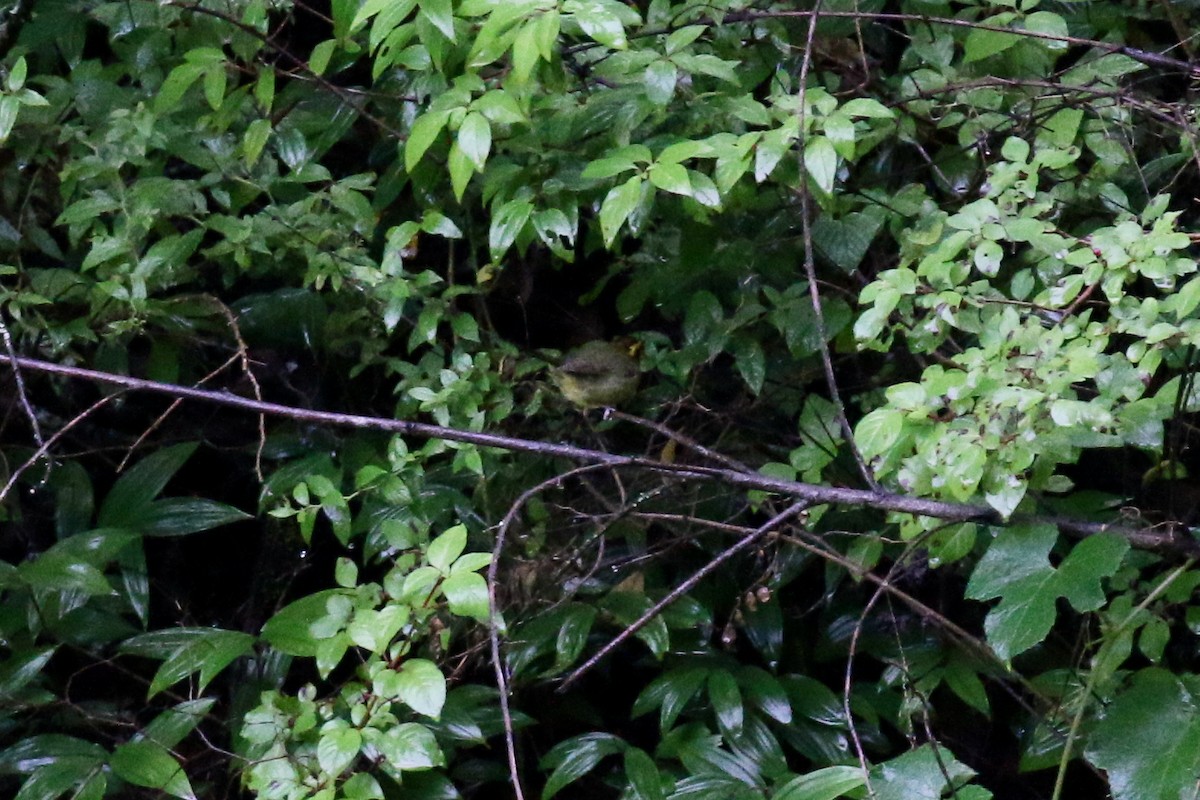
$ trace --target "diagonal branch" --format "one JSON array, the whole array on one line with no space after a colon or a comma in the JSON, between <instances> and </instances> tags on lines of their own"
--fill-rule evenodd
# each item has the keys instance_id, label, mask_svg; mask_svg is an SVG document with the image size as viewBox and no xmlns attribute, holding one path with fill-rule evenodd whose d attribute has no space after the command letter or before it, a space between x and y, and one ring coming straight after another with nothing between
<instances>
[{"instance_id":1,"label":"diagonal branch","mask_svg":"<svg viewBox=\"0 0 1200 800\"><path fill-rule=\"evenodd\" d=\"M664 610L692 589L702 580L727 562L734 556L758 542L764 536L773 531L789 519L806 510L812 504L802 500L794 503L708 562L666 595L569 675L555 691L562 693L622 643L635 634Z\"/></svg>"}]
</instances>

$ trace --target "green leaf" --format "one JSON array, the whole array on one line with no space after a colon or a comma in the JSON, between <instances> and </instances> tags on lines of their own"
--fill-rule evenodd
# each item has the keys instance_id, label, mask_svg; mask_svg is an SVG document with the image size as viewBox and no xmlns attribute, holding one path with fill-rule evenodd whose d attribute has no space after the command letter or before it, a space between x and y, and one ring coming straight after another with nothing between
<instances>
[{"instance_id":1,"label":"green leaf","mask_svg":"<svg viewBox=\"0 0 1200 800\"><path fill-rule=\"evenodd\" d=\"M610 190L603 200L599 214L602 232L606 247L611 248L621 227L637 206L641 197L643 177L635 175L624 183Z\"/></svg>"},{"instance_id":2,"label":"green leaf","mask_svg":"<svg viewBox=\"0 0 1200 800\"><path fill-rule=\"evenodd\" d=\"M645 145L638 144L621 148L600 159L588 163L582 172L581 177L587 179L600 179L614 176L632 169L637 169L639 164L649 164L653 159L651 152Z\"/></svg>"},{"instance_id":3,"label":"green leaf","mask_svg":"<svg viewBox=\"0 0 1200 800\"><path fill-rule=\"evenodd\" d=\"M1065 40L1069 35L1068 25L1061 15L1050 11L1034 11L1026 17L1021 26L1026 30L1055 37L1064 37L1060 39L1042 38L1035 40L1042 46L1051 50L1065 50L1069 44Z\"/></svg>"},{"instance_id":4,"label":"green leaf","mask_svg":"<svg viewBox=\"0 0 1200 800\"><path fill-rule=\"evenodd\" d=\"M334 39L321 41L313 49L309 61L309 68L314 74L319 76L323 74L327 68L336 46L338 42Z\"/></svg>"},{"instance_id":5,"label":"green leaf","mask_svg":"<svg viewBox=\"0 0 1200 800\"><path fill-rule=\"evenodd\" d=\"M611 7L617 5L610 0L566 0L562 6L563 13L573 14L574 20L586 34L601 44L617 50L625 49L628 45L623 25L618 10Z\"/></svg>"},{"instance_id":6,"label":"green leaf","mask_svg":"<svg viewBox=\"0 0 1200 800\"><path fill-rule=\"evenodd\" d=\"M750 391L756 395L761 392L766 376L766 361L764 352L761 345L757 339L743 338L738 338L731 344L731 349L736 359L736 365L738 370Z\"/></svg>"},{"instance_id":7,"label":"green leaf","mask_svg":"<svg viewBox=\"0 0 1200 800\"><path fill-rule=\"evenodd\" d=\"M247 654L253 649L254 637L246 633L209 628L192 628L176 627L135 636L122 644L121 651L149 657L165 659L152 680L148 692L150 698L190 675L199 672L198 690L202 692L209 682L236 658Z\"/></svg>"},{"instance_id":8,"label":"green leaf","mask_svg":"<svg viewBox=\"0 0 1200 800\"><path fill-rule=\"evenodd\" d=\"M489 250L493 261L498 261L516 240L528 221L533 211L532 203L522 200L510 200L493 213L489 233Z\"/></svg>"},{"instance_id":9,"label":"green leaf","mask_svg":"<svg viewBox=\"0 0 1200 800\"><path fill-rule=\"evenodd\" d=\"M846 766L831 766L798 776L787 783L773 796L773 800L835 800L865 785L866 777L861 768Z\"/></svg>"},{"instance_id":10,"label":"green leaf","mask_svg":"<svg viewBox=\"0 0 1200 800\"><path fill-rule=\"evenodd\" d=\"M483 171L492 144L491 128L487 119L482 113L474 111L467 114L458 132L456 140L460 149L472 163L477 171Z\"/></svg>"},{"instance_id":11,"label":"green leaf","mask_svg":"<svg viewBox=\"0 0 1200 800\"><path fill-rule=\"evenodd\" d=\"M715 669L709 674L707 684L708 695L722 732L728 735L740 732L743 724L744 712L741 695L735 678L727 670Z\"/></svg>"},{"instance_id":12,"label":"green leaf","mask_svg":"<svg viewBox=\"0 0 1200 800\"><path fill-rule=\"evenodd\" d=\"M166 537L179 536L212 529L224 525L252 518L249 514L233 507L215 501L197 498L167 498L150 503L139 518L125 524L135 527L148 536Z\"/></svg>"},{"instance_id":13,"label":"green leaf","mask_svg":"<svg viewBox=\"0 0 1200 800\"><path fill-rule=\"evenodd\" d=\"M652 184L665 191L686 196L691 196L691 187L686 168L676 163L655 163L649 169L647 175Z\"/></svg>"},{"instance_id":14,"label":"green leaf","mask_svg":"<svg viewBox=\"0 0 1200 800\"><path fill-rule=\"evenodd\" d=\"M79 556L68 553L53 551L48 551L35 559L22 563L18 569L22 579L26 581L36 590L50 592L76 591L89 596L102 596L114 594L114 590L102 572L94 566L81 560Z\"/></svg>"},{"instance_id":15,"label":"green leaf","mask_svg":"<svg viewBox=\"0 0 1200 800\"><path fill-rule=\"evenodd\" d=\"M680 51L689 46L708 30L707 26L701 25L689 25L673 31L668 35L664 46L665 52L670 55Z\"/></svg>"},{"instance_id":16,"label":"green leaf","mask_svg":"<svg viewBox=\"0 0 1200 800\"><path fill-rule=\"evenodd\" d=\"M18 99L13 96L0 97L0 142L5 141L9 136L16 121L20 106Z\"/></svg>"},{"instance_id":17,"label":"green leaf","mask_svg":"<svg viewBox=\"0 0 1200 800\"><path fill-rule=\"evenodd\" d=\"M227 74L223 62L212 66L206 71L202 83L205 99L213 110L219 110L224 99L227 82Z\"/></svg>"},{"instance_id":18,"label":"green leaf","mask_svg":"<svg viewBox=\"0 0 1200 800\"><path fill-rule=\"evenodd\" d=\"M583 651L597 614L597 610L594 606L576 603L565 606L562 622L555 644L556 659L548 674L556 674L574 664Z\"/></svg>"},{"instance_id":19,"label":"green leaf","mask_svg":"<svg viewBox=\"0 0 1200 800\"><path fill-rule=\"evenodd\" d=\"M401 666L396 684L399 699L415 711L435 719L440 716L446 697L446 680L434 662L420 658L406 660Z\"/></svg>"},{"instance_id":20,"label":"green leaf","mask_svg":"<svg viewBox=\"0 0 1200 800\"><path fill-rule=\"evenodd\" d=\"M1048 524L1014 526L1001 532L977 567L967 587L966 597L982 600L1001 597L1001 603L989 612L984 624L989 642L1001 658L1008 659L1041 642L1048 633L1056 617L1055 603L1058 597L1066 597L1078 611L1096 610L1106 601L1099 581L1117 571L1129 546L1127 540L1111 535L1096 535L1077 544L1057 570L1049 564L1048 556L1058 536L1056 527Z\"/></svg>"},{"instance_id":21,"label":"green leaf","mask_svg":"<svg viewBox=\"0 0 1200 800\"><path fill-rule=\"evenodd\" d=\"M449 118L449 111L428 111L416 119L410 128L408 138L405 144L405 167L410 173L418 163L446 125Z\"/></svg>"},{"instance_id":22,"label":"green leaf","mask_svg":"<svg viewBox=\"0 0 1200 800\"><path fill-rule=\"evenodd\" d=\"M197 443L191 442L165 447L142 459L117 480L101 507L97 524L103 527L138 527L148 513L153 500L196 449Z\"/></svg>"},{"instance_id":23,"label":"green leaf","mask_svg":"<svg viewBox=\"0 0 1200 800\"><path fill-rule=\"evenodd\" d=\"M335 564L335 582L340 586L347 588L353 588L357 585L358 579L358 569L356 563L351 559L344 557L339 557Z\"/></svg>"},{"instance_id":24,"label":"green leaf","mask_svg":"<svg viewBox=\"0 0 1200 800\"><path fill-rule=\"evenodd\" d=\"M452 613L473 618L481 622L487 622L489 618L489 605L487 585L484 577L470 571L449 576L442 584L442 588Z\"/></svg>"},{"instance_id":25,"label":"green leaf","mask_svg":"<svg viewBox=\"0 0 1200 800\"><path fill-rule=\"evenodd\" d=\"M665 732L671 729L687 704L700 690L705 684L709 670L702 667L691 667L682 669L671 669L653 680L641 693L635 701L630 716L636 718L656 708L660 708L660 730Z\"/></svg>"},{"instance_id":26,"label":"green leaf","mask_svg":"<svg viewBox=\"0 0 1200 800\"><path fill-rule=\"evenodd\" d=\"M648 611L653 604L649 597L638 592L614 590L604 597L600 606L615 618L620 624L630 625ZM663 618L659 614L638 630L635 636L647 645L655 657L661 658L666 652L669 646L669 633Z\"/></svg>"},{"instance_id":27,"label":"green leaf","mask_svg":"<svg viewBox=\"0 0 1200 800\"><path fill-rule=\"evenodd\" d=\"M1200 768L1200 716L1197 697L1184 686L1177 677L1162 669L1150 668L1137 673L1130 688L1120 694L1110 703L1087 743L1086 756L1091 763L1106 772L1114 800L1149 800L1153 798L1184 797L1194 791L1196 773Z\"/></svg>"},{"instance_id":28,"label":"green leaf","mask_svg":"<svg viewBox=\"0 0 1200 800\"><path fill-rule=\"evenodd\" d=\"M948 796L955 796L955 790L963 786L974 774L972 770L955 759L948 750L926 744L871 769L870 784L873 788L875 800L936 800Z\"/></svg>"},{"instance_id":29,"label":"green leaf","mask_svg":"<svg viewBox=\"0 0 1200 800\"><path fill-rule=\"evenodd\" d=\"M199 699L184 701L162 712L142 730L142 736L168 749L174 747L203 721L217 701L212 698Z\"/></svg>"},{"instance_id":30,"label":"green leaf","mask_svg":"<svg viewBox=\"0 0 1200 800\"><path fill-rule=\"evenodd\" d=\"M461 149L456 141L450 148L447 164L451 179L451 187L456 200L461 202L471 177L474 173L474 164Z\"/></svg>"},{"instance_id":31,"label":"green leaf","mask_svg":"<svg viewBox=\"0 0 1200 800\"><path fill-rule=\"evenodd\" d=\"M812 236L815 250L844 272L853 272L861 263L886 218L884 214L865 212L852 212L839 219L825 213L816 219L812 227Z\"/></svg>"},{"instance_id":32,"label":"green leaf","mask_svg":"<svg viewBox=\"0 0 1200 800\"><path fill-rule=\"evenodd\" d=\"M452 0L418 0L418 4L421 10L421 14L430 22L451 42L456 42L453 13Z\"/></svg>"},{"instance_id":33,"label":"green leaf","mask_svg":"<svg viewBox=\"0 0 1200 800\"><path fill-rule=\"evenodd\" d=\"M977 600L986 600L1001 596L1013 584L1027 577L1040 574L1050 566L1048 558L1051 549L1058 540L1058 530L1052 524L1022 524L994 532L995 538L973 573L966 589L966 597Z\"/></svg>"},{"instance_id":34,"label":"green leaf","mask_svg":"<svg viewBox=\"0 0 1200 800\"><path fill-rule=\"evenodd\" d=\"M41 649L13 651L0 665L0 696L14 699L18 692L39 675L46 664L56 651L58 647L45 647Z\"/></svg>"},{"instance_id":35,"label":"green leaf","mask_svg":"<svg viewBox=\"0 0 1200 800\"><path fill-rule=\"evenodd\" d=\"M247 165L252 166L256 163L272 132L271 121L267 119L259 119L251 122L243 136L242 150Z\"/></svg>"},{"instance_id":36,"label":"green leaf","mask_svg":"<svg viewBox=\"0 0 1200 800\"><path fill-rule=\"evenodd\" d=\"M20 56L16 60L8 74L5 84L7 91L11 93L19 92L24 86L27 74L27 64L24 56Z\"/></svg>"},{"instance_id":37,"label":"green leaf","mask_svg":"<svg viewBox=\"0 0 1200 800\"><path fill-rule=\"evenodd\" d=\"M678 76L678 70L672 62L665 60L658 60L647 66L643 78L643 82L648 97L654 105L667 106L673 97Z\"/></svg>"},{"instance_id":38,"label":"green leaf","mask_svg":"<svg viewBox=\"0 0 1200 800\"><path fill-rule=\"evenodd\" d=\"M188 62L180 65L172 69L155 95L154 100L154 111L161 115L168 113L178 105L187 89L207 71L207 66L201 63Z\"/></svg>"},{"instance_id":39,"label":"green leaf","mask_svg":"<svg viewBox=\"0 0 1200 800\"><path fill-rule=\"evenodd\" d=\"M793 711L787 692L779 679L761 668L750 666L743 666L737 672L738 683L744 690L750 704L756 707L769 717L782 724L790 724L793 718Z\"/></svg>"},{"instance_id":40,"label":"green leaf","mask_svg":"<svg viewBox=\"0 0 1200 800\"><path fill-rule=\"evenodd\" d=\"M827 193L831 193L836 179L838 156L834 146L827 137L822 136L809 137L804 150L804 162L807 173L819 189Z\"/></svg>"},{"instance_id":41,"label":"green leaf","mask_svg":"<svg viewBox=\"0 0 1200 800\"><path fill-rule=\"evenodd\" d=\"M403 723L389 728L385 734L373 741L379 749L391 767L397 770L425 770L445 764L445 758L437 744L433 732L424 726L416 723ZM446 794L438 794L433 797L444 798ZM409 778L405 777L405 786L409 785Z\"/></svg>"},{"instance_id":42,"label":"green leaf","mask_svg":"<svg viewBox=\"0 0 1200 800\"><path fill-rule=\"evenodd\" d=\"M196 796L192 790L187 777L178 761L165 749L152 741L142 740L119 745L113 752L110 763L114 773L124 780L135 785L159 790L184 800L195 800Z\"/></svg>"},{"instance_id":43,"label":"green leaf","mask_svg":"<svg viewBox=\"0 0 1200 800\"><path fill-rule=\"evenodd\" d=\"M617 736L605 733L589 733L567 739L557 744L545 755L540 763L541 768L553 770L542 791L541 800L549 800L565 787L594 769L603 758L624 752L628 747L624 741Z\"/></svg>"},{"instance_id":44,"label":"green leaf","mask_svg":"<svg viewBox=\"0 0 1200 800\"><path fill-rule=\"evenodd\" d=\"M1058 570L1061 593L1079 613L1093 611L1102 607L1106 601L1100 579L1115 575L1131 546L1126 538L1113 534L1096 534L1078 542L1061 564Z\"/></svg>"},{"instance_id":45,"label":"green leaf","mask_svg":"<svg viewBox=\"0 0 1200 800\"><path fill-rule=\"evenodd\" d=\"M855 427L855 440L864 458L868 460L887 453L892 446L899 440L904 424L904 414L898 410L882 406L870 412L861 419Z\"/></svg>"},{"instance_id":46,"label":"green leaf","mask_svg":"<svg viewBox=\"0 0 1200 800\"><path fill-rule=\"evenodd\" d=\"M347 589L329 589L312 594L294 601L276 613L263 627L262 635L272 646L287 654L308 658L315 657L318 641L311 632L312 624L325 616L328 601L334 597L348 597L352 594Z\"/></svg>"},{"instance_id":47,"label":"green leaf","mask_svg":"<svg viewBox=\"0 0 1200 800\"><path fill-rule=\"evenodd\" d=\"M1017 34L1008 33L978 28L972 28L969 32L964 43L964 52L963 65L968 64L985 59L1003 52L1021 41L1021 37ZM1014 17L1010 12L985 19L981 23L994 27L1000 27L1008 23Z\"/></svg>"},{"instance_id":48,"label":"green leaf","mask_svg":"<svg viewBox=\"0 0 1200 800\"><path fill-rule=\"evenodd\" d=\"M890 119L895 117L896 113L875 98L852 98L838 108L839 112L847 116L862 118L875 118Z\"/></svg>"},{"instance_id":49,"label":"green leaf","mask_svg":"<svg viewBox=\"0 0 1200 800\"><path fill-rule=\"evenodd\" d=\"M527 121L528 118L511 92L500 89L494 89L488 91L472 103L471 108L480 113L490 122L494 125L512 125Z\"/></svg>"},{"instance_id":50,"label":"green leaf","mask_svg":"<svg viewBox=\"0 0 1200 800\"><path fill-rule=\"evenodd\" d=\"M635 747L629 747L624 754L624 765L626 776L632 790L633 800L665 800L661 775L653 760L645 751Z\"/></svg>"},{"instance_id":51,"label":"green leaf","mask_svg":"<svg viewBox=\"0 0 1200 800\"><path fill-rule=\"evenodd\" d=\"M323 730L317 745L317 758L321 769L332 776L338 776L352 764L362 746L363 737L359 730L346 726L341 720L337 720L329 730Z\"/></svg>"},{"instance_id":52,"label":"green leaf","mask_svg":"<svg viewBox=\"0 0 1200 800\"><path fill-rule=\"evenodd\" d=\"M430 565L444 573L449 573L452 564L463 554L467 540L467 532L465 526L460 524L450 528L433 540L429 545L426 552L426 559Z\"/></svg>"},{"instance_id":53,"label":"green leaf","mask_svg":"<svg viewBox=\"0 0 1200 800\"><path fill-rule=\"evenodd\" d=\"M104 748L94 743L74 737L61 734L38 734L21 739L0 753L0 773L9 774L29 773L43 766L69 760L86 761L95 765L102 764L108 754Z\"/></svg>"}]
</instances>

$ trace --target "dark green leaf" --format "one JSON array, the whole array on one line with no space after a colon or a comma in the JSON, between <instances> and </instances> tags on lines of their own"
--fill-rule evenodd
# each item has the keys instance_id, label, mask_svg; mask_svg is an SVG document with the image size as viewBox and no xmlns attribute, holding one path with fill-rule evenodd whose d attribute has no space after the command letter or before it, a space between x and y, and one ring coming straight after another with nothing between
<instances>
[{"instance_id":1,"label":"dark green leaf","mask_svg":"<svg viewBox=\"0 0 1200 800\"><path fill-rule=\"evenodd\" d=\"M709 674L707 685L709 699L716 714L719 727L725 734L738 733L742 729L744 711L741 694L734 676L725 670L715 669Z\"/></svg>"},{"instance_id":2,"label":"dark green leaf","mask_svg":"<svg viewBox=\"0 0 1200 800\"><path fill-rule=\"evenodd\" d=\"M627 748L626 743L615 735L600 733L593 733L578 736L562 741L550 750L542 759L541 764L542 769L549 768L553 770L541 794L542 800L548 800L557 794L564 787L590 772L604 757L624 752Z\"/></svg>"},{"instance_id":3,"label":"dark green leaf","mask_svg":"<svg viewBox=\"0 0 1200 800\"><path fill-rule=\"evenodd\" d=\"M199 498L167 498L149 503L135 523L127 521L127 525L135 526L147 536L180 536L203 531L242 520L251 519L250 515L236 508L216 501Z\"/></svg>"},{"instance_id":4,"label":"dark green leaf","mask_svg":"<svg viewBox=\"0 0 1200 800\"><path fill-rule=\"evenodd\" d=\"M196 449L197 443L191 442L166 447L156 451L133 466L116 482L102 504L99 515L98 524L105 527L139 527L148 511L150 504Z\"/></svg>"},{"instance_id":5,"label":"dark green leaf","mask_svg":"<svg viewBox=\"0 0 1200 800\"><path fill-rule=\"evenodd\" d=\"M160 790L169 795L187 800L195 800L196 796L193 792L187 777L178 761L165 749L151 741L141 740L120 745L114 750L110 763L114 772L124 780L134 785Z\"/></svg>"},{"instance_id":6,"label":"dark green leaf","mask_svg":"<svg viewBox=\"0 0 1200 800\"><path fill-rule=\"evenodd\" d=\"M1196 772L1200 767L1200 716L1197 712L1197 700L1176 677L1162 669L1152 668L1138 672L1131 687L1111 703L1087 745L1086 754L1089 761L1107 773L1115 800L1148 800L1152 798L1183 797L1194 790Z\"/></svg>"}]
</instances>

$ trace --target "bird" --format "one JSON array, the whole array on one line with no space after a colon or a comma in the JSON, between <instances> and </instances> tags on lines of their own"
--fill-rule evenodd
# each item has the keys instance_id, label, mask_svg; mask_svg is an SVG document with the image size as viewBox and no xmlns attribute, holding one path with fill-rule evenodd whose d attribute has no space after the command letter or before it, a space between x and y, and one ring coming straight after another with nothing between
<instances>
[{"instance_id":1,"label":"bird","mask_svg":"<svg viewBox=\"0 0 1200 800\"><path fill-rule=\"evenodd\" d=\"M640 369L629 349L616 342L595 340L586 343L568 352L559 365L550 371L552 379L566 399L583 410L605 407L614 407L630 399L636 393L640 376Z\"/></svg>"}]
</instances>

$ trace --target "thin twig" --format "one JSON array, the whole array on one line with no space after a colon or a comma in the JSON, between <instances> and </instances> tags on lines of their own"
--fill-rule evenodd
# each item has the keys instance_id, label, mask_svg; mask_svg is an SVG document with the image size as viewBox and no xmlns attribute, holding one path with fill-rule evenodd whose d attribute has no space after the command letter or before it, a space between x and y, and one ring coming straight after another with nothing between
<instances>
[{"instance_id":1,"label":"thin twig","mask_svg":"<svg viewBox=\"0 0 1200 800\"><path fill-rule=\"evenodd\" d=\"M30 426L32 435L36 444L41 448L44 442L39 423L28 397L21 369L14 365L18 357L8 327L0 314L0 335L3 339L4 346L11 363L14 363L13 373L19 402Z\"/></svg>"},{"instance_id":2,"label":"thin twig","mask_svg":"<svg viewBox=\"0 0 1200 800\"><path fill-rule=\"evenodd\" d=\"M557 689L560 694L594 667L617 647L640 630L665 609L693 588L702 580L736 555L754 544L785 522L810 507L811 503L802 500L791 505L735 544L723 551L666 595L569 675Z\"/></svg>"},{"instance_id":3,"label":"thin twig","mask_svg":"<svg viewBox=\"0 0 1200 800\"><path fill-rule=\"evenodd\" d=\"M639 426L652 430L692 451L725 467L739 472L752 473L753 469L735 459L706 447L693 439L666 426L645 418L625 413L615 409L610 409L609 416L630 422Z\"/></svg>"},{"instance_id":4,"label":"thin twig","mask_svg":"<svg viewBox=\"0 0 1200 800\"><path fill-rule=\"evenodd\" d=\"M500 651L500 637L501 617L498 607L496 590L500 557L503 551L508 530L516 516L529 500L546 489L559 485L566 479L595 470L609 468L604 464L592 464L576 468L548 479L525 491L514 501L498 527L492 551L492 559L487 570L487 581L489 608L489 639L491 651L491 658L499 695L509 770L516 800L524 800L519 774L515 745L515 736L509 700L509 687L507 674Z\"/></svg>"},{"instance_id":5,"label":"thin twig","mask_svg":"<svg viewBox=\"0 0 1200 800\"><path fill-rule=\"evenodd\" d=\"M816 275L813 246L810 193L807 185L808 173L804 157L807 141L805 126L806 112L807 81L815 32L820 15L821 1L817 0L811 13L799 76L798 103L799 126L802 144L798 157L801 209L801 221L804 250L803 264L809 286L810 297L827 387L845 440L865 482L872 491L879 492L880 487L871 469L864 459L855 442L853 430L847 417L834 372L823 312L821 297Z\"/></svg>"},{"instance_id":6,"label":"thin twig","mask_svg":"<svg viewBox=\"0 0 1200 800\"><path fill-rule=\"evenodd\" d=\"M5 485L0 490L0 502L3 502L21 475L32 466L57 442L68 432L86 418L112 400L117 394L104 396L70 420L61 428L40 445L33 455L13 471Z\"/></svg>"}]
</instances>

